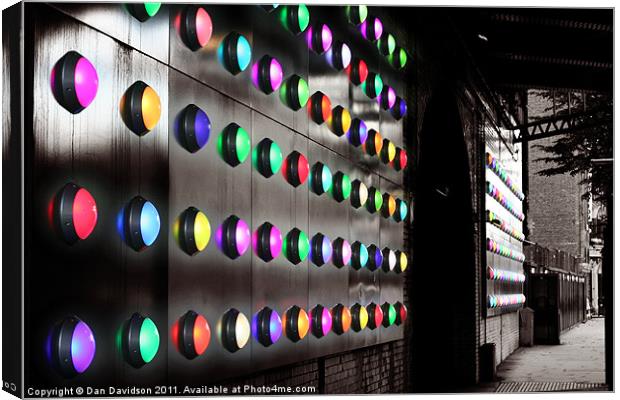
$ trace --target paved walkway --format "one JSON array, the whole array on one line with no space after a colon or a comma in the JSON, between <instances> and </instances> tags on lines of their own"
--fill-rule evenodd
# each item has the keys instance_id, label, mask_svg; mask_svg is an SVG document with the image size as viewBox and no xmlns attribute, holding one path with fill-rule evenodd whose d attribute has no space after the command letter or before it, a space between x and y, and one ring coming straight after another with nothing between
<instances>
[{"instance_id":1,"label":"paved walkway","mask_svg":"<svg viewBox=\"0 0 620 400\"><path fill-rule=\"evenodd\" d=\"M561 382L584 383L605 383L604 356L604 318L595 318L584 324L579 324L561 336L561 345L538 345L531 347L521 347L506 359L498 368L498 376L503 386L507 382Z\"/></svg>"}]
</instances>

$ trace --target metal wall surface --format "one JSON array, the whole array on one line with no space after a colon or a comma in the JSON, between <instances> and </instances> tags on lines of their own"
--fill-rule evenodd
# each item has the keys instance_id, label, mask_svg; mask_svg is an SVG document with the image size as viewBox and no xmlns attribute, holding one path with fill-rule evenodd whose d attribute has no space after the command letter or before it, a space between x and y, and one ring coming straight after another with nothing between
<instances>
[{"instance_id":1,"label":"metal wall surface","mask_svg":"<svg viewBox=\"0 0 620 400\"><path fill-rule=\"evenodd\" d=\"M284 235L295 226L311 237L319 231L329 237L404 250L404 224L351 206L350 201L336 202L329 192L318 197L305 183L294 189L279 173L269 178L262 177L250 159L234 168L223 161L216 148L218 134L233 121L249 133L253 149L265 137L277 142L285 157L295 149L306 156L311 166L319 161L366 184L403 199L411 198L402 185L402 173L349 145L345 136L338 138L326 126L311 121L304 107L296 113L281 103L277 93L266 95L252 85L250 68L235 76L224 70L216 54L219 43L231 30L244 34L252 45L252 64L267 53L281 61L285 79L294 73L308 80L311 94L320 89L331 98L332 106L340 104L399 146L403 146L403 122L395 119L348 81L346 73L331 68L324 57L308 50L304 34L294 36L280 22L276 14L257 6L204 5L214 24L213 35L206 47L193 53L182 42L174 24L184 5L165 5L155 17L141 24L117 4L30 4L27 8L32 47L32 136L27 140L31 163L28 249L26 273L28 363L26 382L32 386L67 385L135 385L207 383L312 358L403 338L402 325L317 338L310 333L296 344L284 337L268 348L251 338L246 347L231 354L219 342L218 320L230 308L236 308L249 318L266 305L282 314L294 304L308 311L316 305L331 306L403 301L403 274L335 266L330 262L319 268L307 259L295 266L282 255L266 263L251 250L232 261L217 248L214 238L217 227L232 213L247 221L253 233L264 221L276 225ZM95 360L85 374L68 381L53 373L39 350L51 325L66 316L76 314L92 327L98 344ZM91 237L70 247L55 236L47 222L48 203L57 190L70 180L88 189L96 199L100 218ZM49 88L49 74L55 62L69 50L76 50L93 62L99 75L99 90L95 101L80 114L71 114L58 105ZM328 22L336 38L348 42L354 55L362 58L406 99L404 75L389 66L374 44L363 39L357 28L347 22L343 7L310 7L311 22ZM132 251L120 238L116 225L118 212L132 197L139 194L156 204L163 224L156 244L141 252ZM116 331L136 311L152 318L160 330L161 346L153 362L137 370L125 363L116 346ZM154 130L140 138L128 129L119 115L119 101L125 90L136 80L143 80L160 94L162 117ZM203 314L209 322L213 338L205 354L191 361L175 350L170 328L188 309ZM213 236L205 250L191 257L182 251L172 229L181 213L190 206L200 209L210 221ZM175 120L186 105L195 103L209 115L212 133L206 146L192 155L181 146L176 135Z\"/></svg>"}]
</instances>

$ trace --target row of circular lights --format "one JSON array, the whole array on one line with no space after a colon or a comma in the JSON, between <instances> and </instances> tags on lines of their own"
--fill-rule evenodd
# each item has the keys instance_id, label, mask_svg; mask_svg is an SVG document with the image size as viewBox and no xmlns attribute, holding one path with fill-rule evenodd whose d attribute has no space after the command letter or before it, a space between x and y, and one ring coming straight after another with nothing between
<instances>
[{"instance_id":1,"label":"row of circular lights","mask_svg":"<svg viewBox=\"0 0 620 400\"><path fill-rule=\"evenodd\" d=\"M488 251L519 262L523 262L525 259L525 255L522 253L512 249L507 246L498 243L494 240L490 238L487 238L487 251Z\"/></svg>"},{"instance_id":2,"label":"row of circular lights","mask_svg":"<svg viewBox=\"0 0 620 400\"><path fill-rule=\"evenodd\" d=\"M512 202L494 185L488 181L486 183L486 191L488 195L489 195L500 204L516 218L520 221L524 221L524 215L521 211L517 210Z\"/></svg>"},{"instance_id":3,"label":"row of circular lights","mask_svg":"<svg viewBox=\"0 0 620 400\"><path fill-rule=\"evenodd\" d=\"M495 173L510 190L516 195L519 200L524 200L524 194L521 190L519 186L514 180L507 172L498 159L488 152L486 154L486 167Z\"/></svg>"},{"instance_id":4,"label":"row of circular lights","mask_svg":"<svg viewBox=\"0 0 620 400\"><path fill-rule=\"evenodd\" d=\"M507 222L503 220L497 215L493 212L487 209L486 218L487 222L489 222L514 238L522 242L526 239L523 233L515 228Z\"/></svg>"},{"instance_id":5,"label":"row of circular lights","mask_svg":"<svg viewBox=\"0 0 620 400\"><path fill-rule=\"evenodd\" d=\"M487 295L487 304L488 308L495 308L512 306L524 304L526 299L525 295L521 294L511 294L507 295Z\"/></svg>"},{"instance_id":6,"label":"row of circular lights","mask_svg":"<svg viewBox=\"0 0 620 400\"><path fill-rule=\"evenodd\" d=\"M407 317L407 308L400 301L393 304L386 302L380 306L374 303L363 306L357 303L350 308L339 303L330 309L319 304L307 312L302 308L295 305L286 310L281 317L277 312L269 307L264 307L253 316L251 321L242 313L234 308L228 309L217 322L216 331L220 343L227 351L234 353L246 346L252 337L263 346L268 347L276 343L283 335L293 342L301 341L309 332L317 338L326 337L331 331L340 336L350 330L360 332L367 328L373 330L381 326L385 328L403 324ZM48 335L45 348L48 361L55 370L67 379L86 372L94 359L96 351L96 340L93 332L87 323L73 315L62 320L51 329ZM135 368L139 368L153 361L158 352L160 344L160 336L158 328L152 319L135 312L121 327L117 343L126 362ZM190 309L175 322L171 330L171 338L175 347L185 358L192 360L204 354L210 344L212 335L210 324L204 316Z\"/></svg>"},{"instance_id":7,"label":"row of circular lights","mask_svg":"<svg viewBox=\"0 0 620 400\"><path fill-rule=\"evenodd\" d=\"M525 282L525 278L526 278L524 274L495 268L488 266L487 269L487 279L492 280L506 282L521 283Z\"/></svg>"}]
</instances>

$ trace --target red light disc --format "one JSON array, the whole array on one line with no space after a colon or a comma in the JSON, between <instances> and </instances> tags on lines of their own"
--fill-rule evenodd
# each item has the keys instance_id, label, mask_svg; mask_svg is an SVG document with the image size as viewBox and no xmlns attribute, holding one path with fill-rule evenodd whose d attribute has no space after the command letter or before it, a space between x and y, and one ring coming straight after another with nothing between
<instances>
[{"instance_id":1,"label":"red light disc","mask_svg":"<svg viewBox=\"0 0 620 400\"><path fill-rule=\"evenodd\" d=\"M211 333L209 325L206 319L202 315L198 315L195 320L193 333L194 339L194 346L197 356L203 354L206 350L210 342L211 337Z\"/></svg>"},{"instance_id":2,"label":"red light disc","mask_svg":"<svg viewBox=\"0 0 620 400\"><path fill-rule=\"evenodd\" d=\"M200 7L197 11L196 16L196 35L199 43L202 47L206 46L212 35L213 26L211 18L204 8Z\"/></svg>"},{"instance_id":3,"label":"red light disc","mask_svg":"<svg viewBox=\"0 0 620 400\"><path fill-rule=\"evenodd\" d=\"M378 327L380 327L382 323L384 315L382 310L381 307L377 306L376 305L374 313L375 325Z\"/></svg>"},{"instance_id":4,"label":"red light disc","mask_svg":"<svg viewBox=\"0 0 620 400\"><path fill-rule=\"evenodd\" d=\"M92 233L97 222L97 208L95 200L89 192L85 188L80 188L76 193L73 204L73 220L74 226L77 236L81 239L85 239Z\"/></svg>"},{"instance_id":5,"label":"red light disc","mask_svg":"<svg viewBox=\"0 0 620 400\"><path fill-rule=\"evenodd\" d=\"M327 121L331 116L331 103L330 99L326 96L323 96L321 102L322 116L324 121Z\"/></svg>"},{"instance_id":6,"label":"red light disc","mask_svg":"<svg viewBox=\"0 0 620 400\"><path fill-rule=\"evenodd\" d=\"M299 179L302 185L307 179L309 174L309 164L307 160L303 154L300 154L298 161L298 171Z\"/></svg>"}]
</instances>

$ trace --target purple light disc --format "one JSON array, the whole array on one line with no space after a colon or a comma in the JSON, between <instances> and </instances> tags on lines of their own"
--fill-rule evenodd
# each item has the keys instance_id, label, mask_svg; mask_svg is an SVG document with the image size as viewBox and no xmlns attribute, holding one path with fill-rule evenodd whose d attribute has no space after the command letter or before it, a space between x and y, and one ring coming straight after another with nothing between
<instances>
[{"instance_id":1,"label":"purple light disc","mask_svg":"<svg viewBox=\"0 0 620 400\"><path fill-rule=\"evenodd\" d=\"M75 68L74 81L76 95L80 104L85 108L93 101L96 95L98 87L98 76L96 70L89 60L82 56L77 63Z\"/></svg>"},{"instance_id":2,"label":"purple light disc","mask_svg":"<svg viewBox=\"0 0 620 400\"><path fill-rule=\"evenodd\" d=\"M350 261L352 254L351 246L347 240L343 240L342 251L342 258L344 265L348 265Z\"/></svg>"},{"instance_id":3,"label":"purple light disc","mask_svg":"<svg viewBox=\"0 0 620 400\"><path fill-rule=\"evenodd\" d=\"M396 101L396 94L393 88L391 87L392 86L388 87L388 108L392 108L394 105Z\"/></svg>"},{"instance_id":4,"label":"purple light disc","mask_svg":"<svg viewBox=\"0 0 620 400\"><path fill-rule=\"evenodd\" d=\"M324 337L325 336L331 331L332 327L332 316L328 308L323 308L321 319L322 329Z\"/></svg>"},{"instance_id":5,"label":"purple light disc","mask_svg":"<svg viewBox=\"0 0 620 400\"><path fill-rule=\"evenodd\" d=\"M380 266L382 265L383 261L383 257L382 252L377 250L376 252L375 250L375 265Z\"/></svg>"},{"instance_id":6,"label":"purple light disc","mask_svg":"<svg viewBox=\"0 0 620 400\"><path fill-rule=\"evenodd\" d=\"M270 233L270 251L273 258L277 258L280 254L282 249L282 236L280 230L276 226L272 226Z\"/></svg>"},{"instance_id":7,"label":"purple light disc","mask_svg":"<svg viewBox=\"0 0 620 400\"><path fill-rule=\"evenodd\" d=\"M218 247L222 252L223 250L223 230L222 225L221 225L217 228L215 236L216 243Z\"/></svg>"},{"instance_id":8,"label":"purple light disc","mask_svg":"<svg viewBox=\"0 0 620 400\"><path fill-rule=\"evenodd\" d=\"M270 69L270 83L273 91L277 90L280 86L282 82L283 78L283 72L282 67L278 60L274 59L271 60Z\"/></svg>"},{"instance_id":9,"label":"purple light disc","mask_svg":"<svg viewBox=\"0 0 620 400\"><path fill-rule=\"evenodd\" d=\"M247 250L250 244L251 238L249 227L245 221L241 219L238 220L235 233L236 239L236 243L237 251L239 255L243 255ZM217 240L217 232L216 234L216 242Z\"/></svg>"},{"instance_id":10,"label":"purple light disc","mask_svg":"<svg viewBox=\"0 0 620 400\"><path fill-rule=\"evenodd\" d=\"M367 33L366 35L367 20L365 20L360 26L360 30L362 35L364 38L364 39L368 40Z\"/></svg>"},{"instance_id":11,"label":"purple light disc","mask_svg":"<svg viewBox=\"0 0 620 400\"><path fill-rule=\"evenodd\" d=\"M330 29L327 25L323 24L322 26L321 39L322 39L323 51L326 51L330 49L332 45L332 40L333 38L332 33Z\"/></svg>"},{"instance_id":12,"label":"purple light disc","mask_svg":"<svg viewBox=\"0 0 620 400\"><path fill-rule=\"evenodd\" d=\"M380 19L379 18L375 18L374 23L375 36L377 40L378 39L381 38L383 31L383 25Z\"/></svg>"},{"instance_id":13,"label":"purple light disc","mask_svg":"<svg viewBox=\"0 0 620 400\"><path fill-rule=\"evenodd\" d=\"M282 325L280 317L277 312L273 311L272 312L270 318L270 338L272 342L273 343L277 342L281 335L282 331Z\"/></svg>"},{"instance_id":14,"label":"purple light disc","mask_svg":"<svg viewBox=\"0 0 620 400\"><path fill-rule=\"evenodd\" d=\"M83 373L90 365L94 357L96 348L95 340L92 332L88 325L81 321L76 326L72 334L71 349L72 362L75 369L78 373Z\"/></svg>"},{"instance_id":15,"label":"purple light disc","mask_svg":"<svg viewBox=\"0 0 620 400\"><path fill-rule=\"evenodd\" d=\"M201 110L198 110L195 117L194 126L197 144L201 149L208 142L210 134L211 126L210 120L205 112Z\"/></svg>"}]
</instances>

